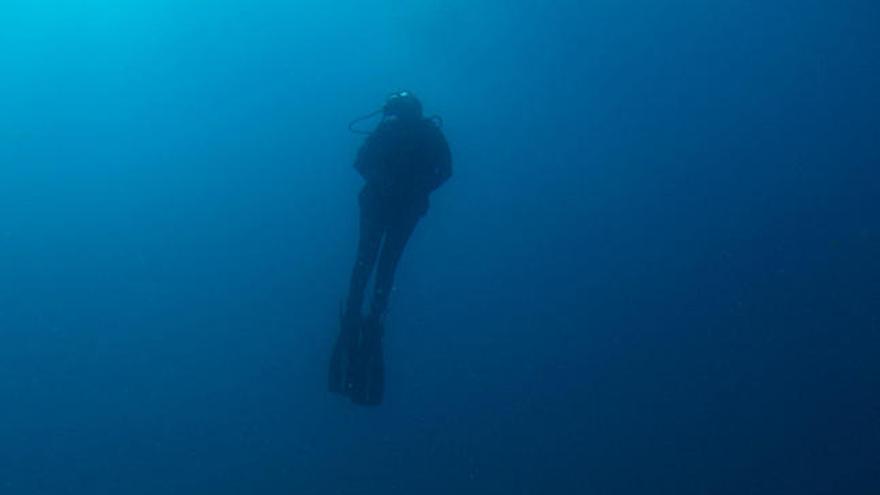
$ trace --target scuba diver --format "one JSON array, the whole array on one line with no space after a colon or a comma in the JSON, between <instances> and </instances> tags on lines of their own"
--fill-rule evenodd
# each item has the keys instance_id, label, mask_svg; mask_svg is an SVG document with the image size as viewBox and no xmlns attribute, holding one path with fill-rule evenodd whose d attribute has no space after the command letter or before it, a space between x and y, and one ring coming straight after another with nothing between
<instances>
[{"instance_id":1,"label":"scuba diver","mask_svg":"<svg viewBox=\"0 0 880 495\"><path fill-rule=\"evenodd\" d=\"M404 91L390 95L382 108L350 123L349 130L368 135L357 153L354 167L366 181L359 195L360 223L360 236L348 294L340 319L340 331L332 352L329 374L329 391L349 397L353 403L364 405L379 405L384 395L384 365L382 349L384 322L395 270L406 244L418 222L428 209L429 195L452 176L451 154L438 117L424 117L421 102L412 93ZM365 291L374 267L376 272L372 296L366 316L361 316ZM355 129L355 124L380 114L382 119L371 133Z\"/></svg>"}]
</instances>

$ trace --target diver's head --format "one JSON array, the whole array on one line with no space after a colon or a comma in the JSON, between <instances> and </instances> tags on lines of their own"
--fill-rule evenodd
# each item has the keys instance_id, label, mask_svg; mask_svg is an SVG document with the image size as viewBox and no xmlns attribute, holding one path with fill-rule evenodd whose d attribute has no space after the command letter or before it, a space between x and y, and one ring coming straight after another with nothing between
<instances>
[{"instance_id":1,"label":"diver's head","mask_svg":"<svg viewBox=\"0 0 880 495\"><path fill-rule=\"evenodd\" d=\"M401 121L416 121L422 119L422 105L418 98L410 92L405 91L391 94L386 101L383 110L385 116L397 119Z\"/></svg>"},{"instance_id":2,"label":"diver's head","mask_svg":"<svg viewBox=\"0 0 880 495\"><path fill-rule=\"evenodd\" d=\"M370 135L372 131L357 128L357 124L363 121L377 116L382 115L383 121L395 121L405 123L416 123L420 122L424 119L422 105L418 98L410 92L406 91L396 92L389 95L385 103L380 109L365 115L356 118L350 122L348 127L350 131L357 134ZM438 116L428 118L439 125L442 125L442 121Z\"/></svg>"}]
</instances>

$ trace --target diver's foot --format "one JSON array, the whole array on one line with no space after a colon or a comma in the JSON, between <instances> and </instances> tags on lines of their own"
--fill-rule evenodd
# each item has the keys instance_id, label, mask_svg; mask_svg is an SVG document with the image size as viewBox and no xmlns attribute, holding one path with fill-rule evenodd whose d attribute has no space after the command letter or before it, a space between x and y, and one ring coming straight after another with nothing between
<instances>
[{"instance_id":1,"label":"diver's foot","mask_svg":"<svg viewBox=\"0 0 880 495\"><path fill-rule=\"evenodd\" d=\"M352 360L352 364L349 372L350 386L348 395L354 404L369 405L373 406L381 404L384 394L384 363L382 345L382 324L379 318L366 317L363 322L361 328L360 342Z\"/></svg>"},{"instance_id":2,"label":"diver's foot","mask_svg":"<svg viewBox=\"0 0 880 495\"><path fill-rule=\"evenodd\" d=\"M352 369L357 367L357 356L360 344L362 319L358 311L347 311L340 315L340 329L331 356L328 380L328 390L334 393L350 397L351 390L356 386L357 379L352 376L357 372Z\"/></svg>"}]
</instances>

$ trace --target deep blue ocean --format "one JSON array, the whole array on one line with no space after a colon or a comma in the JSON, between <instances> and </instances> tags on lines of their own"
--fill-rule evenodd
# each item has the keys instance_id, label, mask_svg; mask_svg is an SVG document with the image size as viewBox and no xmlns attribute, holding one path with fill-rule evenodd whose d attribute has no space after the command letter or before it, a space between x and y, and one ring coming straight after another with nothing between
<instances>
[{"instance_id":1,"label":"deep blue ocean","mask_svg":"<svg viewBox=\"0 0 880 495\"><path fill-rule=\"evenodd\" d=\"M877 495L880 488L880 2L864 0L556 0L421 0L251 1L237 0L3 0L0 6L0 495L327 494ZM383 406L364 409L326 391L327 366L358 237L357 196L362 181L351 165L362 138L347 131L349 120L380 107L389 91L412 90L444 123L456 175L436 193L402 260L386 328L387 393Z\"/></svg>"}]
</instances>

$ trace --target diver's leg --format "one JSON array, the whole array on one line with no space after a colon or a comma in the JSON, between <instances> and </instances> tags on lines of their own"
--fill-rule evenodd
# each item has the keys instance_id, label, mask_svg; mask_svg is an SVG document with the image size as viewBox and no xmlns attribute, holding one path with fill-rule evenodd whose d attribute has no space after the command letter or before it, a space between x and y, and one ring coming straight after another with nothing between
<instances>
[{"instance_id":1,"label":"diver's leg","mask_svg":"<svg viewBox=\"0 0 880 495\"><path fill-rule=\"evenodd\" d=\"M348 296L346 303L346 315L359 315L363 304L365 289L376 262L384 229L381 223L375 216L372 206L361 201L360 210L360 233L355 264L352 272Z\"/></svg>"},{"instance_id":2,"label":"diver's leg","mask_svg":"<svg viewBox=\"0 0 880 495\"><path fill-rule=\"evenodd\" d=\"M361 327L359 350L352 362L352 370L349 374L348 395L354 403L365 405L377 405L382 402L384 394L384 378L385 374L382 345L384 313L387 307L389 294L393 281L394 272L403 250L419 217L396 219L386 227L377 269L375 288L370 312Z\"/></svg>"},{"instance_id":3,"label":"diver's leg","mask_svg":"<svg viewBox=\"0 0 880 495\"><path fill-rule=\"evenodd\" d=\"M361 349L362 345L362 323L361 310L366 286L376 261L384 229L372 203L365 201L362 194L360 204L360 233L355 265L352 271L350 286L345 308L340 320L340 332L331 355L329 378L329 391L353 397L360 397L364 395L365 384L369 381L365 378L366 360Z\"/></svg>"},{"instance_id":4,"label":"diver's leg","mask_svg":"<svg viewBox=\"0 0 880 495\"><path fill-rule=\"evenodd\" d=\"M388 227L378 264L374 293L369 318L379 321L384 317L393 284L395 271L404 249L419 220L419 216L413 215L396 221Z\"/></svg>"}]
</instances>

